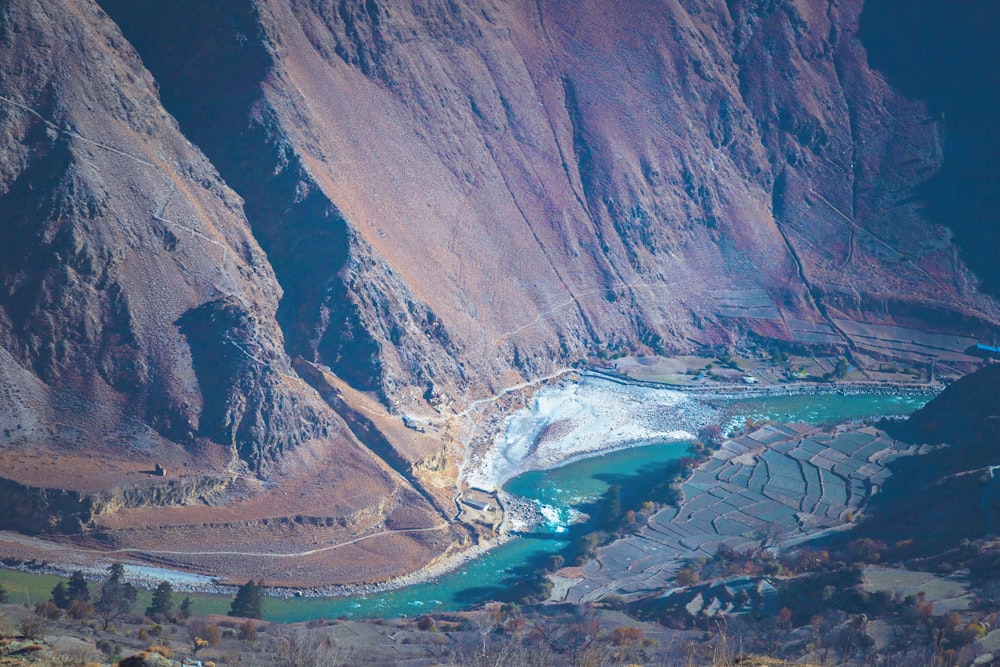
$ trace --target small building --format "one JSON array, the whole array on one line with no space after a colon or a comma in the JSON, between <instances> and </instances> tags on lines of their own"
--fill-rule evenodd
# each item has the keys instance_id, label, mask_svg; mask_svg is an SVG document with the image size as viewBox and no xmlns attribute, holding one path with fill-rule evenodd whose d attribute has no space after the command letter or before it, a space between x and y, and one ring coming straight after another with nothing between
<instances>
[{"instance_id":1,"label":"small building","mask_svg":"<svg viewBox=\"0 0 1000 667\"><path fill-rule=\"evenodd\" d=\"M466 498L462 500L466 505L474 509L481 511L492 511L492 504L488 502Z\"/></svg>"},{"instance_id":2,"label":"small building","mask_svg":"<svg viewBox=\"0 0 1000 667\"><path fill-rule=\"evenodd\" d=\"M758 379L755 377L750 375L746 375L742 377L743 383L750 385L754 385L758 383Z\"/></svg>"}]
</instances>

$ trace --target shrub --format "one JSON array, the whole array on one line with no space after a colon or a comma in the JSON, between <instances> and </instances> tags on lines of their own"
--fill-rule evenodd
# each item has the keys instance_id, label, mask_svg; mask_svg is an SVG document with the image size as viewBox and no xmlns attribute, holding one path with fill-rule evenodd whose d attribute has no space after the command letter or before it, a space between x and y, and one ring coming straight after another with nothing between
<instances>
[{"instance_id":1,"label":"shrub","mask_svg":"<svg viewBox=\"0 0 1000 667\"><path fill-rule=\"evenodd\" d=\"M630 646L643 641L643 633L641 629L630 626L619 626L613 630L611 640L617 646Z\"/></svg>"},{"instance_id":2,"label":"shrub","mask_svg":"<svg viewBox=\"0 0 1000 667\"><path fill-rule=\"evenodd\" d=\"M258 636L258 632L254 623L250 620L247 620L239 626L238 637L241 641L252 642L256 640Z\"/></svg>"},{"instance_id":3,"label":"shrub","mask_svg":"<svg viewBox=\"0 0 1000 667\"><path fill-rule=\"evenodd\" d=\"M19 634L24 638L33 640L41 637L44 633L46 625L43 617L36 614L32 614L21 619L18 625Z\"/></svg>"},{"instance_id":4,"label":"shrub","mask_svg":"<svg viewBox=\"0 0 1000 667\"><path fill-rule=\"evenodd\" d=\"M35 605L35 613L44 618L50 620L57 620L61 614L61 610L53 601L49 600L48 601L40 602Z\"/></svg>"},{"instance_id":5,"label":"shrub","mask_svg":"<svg viewBox=\"0 0 1000 667\"><path fill-rule=\"evenodd\" d=\"M67 610L67 614L72 618L79 621L89 618L93 613L93 606L89 603L85 601L76 599L70 601Z\"/></svg>"},{"instance_id":6,"label":"shrub","mask_svg":"<svg viewBox=\"0 0 1000 667\"><path fill-rule=\"evenodd\" d=\"M196 653L203 648L211 646L217 646L221 641L221 633L218 626L207 622L201 619L197 619L189 624L187 628L188 635L192 642L193 652Z\"/></svg>"},{"instance_id":7,"label":"shrub","mask_svg":"<svg viewBox=\"0 0 1000 667\"><path fill-rule=\"evenodd\" d=\"M152 645L146 650L150 653L157 653L167 659L172 658L174 654L173 650L169 647L165 645Z\"/></svg>"},{"instance_id":8,"label":"shrub","mask_svg":"<svg viewBox=\"0 0 1000 667\"><path fill-rule=\"evenodd\" d=\"M886 544L880 541L869 538L859 538L848 543L847 550L849 556L854 562L875 563L881 561L881 555L886 549Z\"/></svg>"},{"instance_id":9,"label":"shrub","mask_svg":"<svg viewBox=\"0 0 1000 667\"><path fill-rule=\"evenodd\" d=\"M677 572L676 579L677 586L687 587L693 585L699 581L699 573L691 568L686 567L681 569Z\"/></svg>"}]
</instances>

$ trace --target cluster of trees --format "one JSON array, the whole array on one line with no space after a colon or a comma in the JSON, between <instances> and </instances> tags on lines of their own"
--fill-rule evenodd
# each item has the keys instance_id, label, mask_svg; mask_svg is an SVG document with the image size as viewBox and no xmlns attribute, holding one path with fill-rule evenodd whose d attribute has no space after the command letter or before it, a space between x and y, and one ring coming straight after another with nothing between
<instances>
[{"instance_id":1,"label":"cluster of trees","mask_svg":"<svg viewBox=\"0 0 1000 667\"><path fill-rule=\"evenodd\" d=\"M846 358L840 357L837 361L833 370L823 375L823 379L828 381L835 380L841 380L845 378L850 370L850 364Z\"/></svg>"},{"instance_id":2,"label":"cluster of trees","mask_svg":"<svg viewBox=\"0 0 1000 667\"><path fill-rule=\"evenodd\" d=\"M36 606L36 612L51 619L64 612L74 619L81 620L91 617L99 619L105 631L115 621L131 614L138 597L138 591L132 584L124 581L124 567L116 562L109 568L109 575L102 585L98 596L92 599L89 585L81 571L74 572L66 583L60 582L52 589L50 599ZM164 583L158 590L159 595L155 603L158 609L162 606L168 613L172 606L170 583Z\"/></svg>"},{"instance_id":3,"label":"cluster of trees","mask_svg":"<svg viewBox=\"0 0 1000 667\"><path fill-rule=\"evenodd\" d=\"M835 571L849 567L880 562L887 551L893 551L883 542L870 538L860 538L824 547L807 545L777 554L772 548L776 539L776 532L764 531L758 534L758 544L746 549L736 549L725 544L719 545L711 558L695 558L686 562L674 579L679 586L690 586L700 581L740 575L761 576L784 576Z\"/></svg>"},{"instance_id":4,"label":"cluster of trees","mask_svg":"<svg viewBox=\"0 0 1000 667\"><path fill-rule=\"evenodd\" d=\"M52 620L64 613L77 621L96 617L106 631L116 620L132 615L139 594L134 585L124 581L124 566L116 562L110 567L108 577L101 586L99 594L93 599L87 580L81 570L74 572L67 582L60 581L54 587L48 600L36 605L36 613ZM144 612L145 617L157 622L171 622L188 619L192 616L192 599L186 595L178 606L175 601L173 587L168 581L159 583L153 592L151 602ZM251 580L239 588L231 604L229 615L255 619L263 618L263 599L265 588L263 579ZM0 603L7 601L7 592L0 586Z\"/></svg>"}]
</instances>

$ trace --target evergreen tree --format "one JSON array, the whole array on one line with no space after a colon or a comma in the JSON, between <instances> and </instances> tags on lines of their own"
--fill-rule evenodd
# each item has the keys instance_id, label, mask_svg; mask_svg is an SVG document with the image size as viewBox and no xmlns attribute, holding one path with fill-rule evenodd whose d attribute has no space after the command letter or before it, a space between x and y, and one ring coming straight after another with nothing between
<instances>
[{"instance_id":1,"label":"evergreen tree","mask_svg":"<svg viewBox=\"0 0 1000 667\"><path fill-rule=\"evenodd\" d=\"M52 590L51 595L51 600L57 608L64 610L68 608L70 600L65 584L60 580Z\"/></svg>"},{"instance_id":2,"label":"evergreen tree","mask_svg":"<svg viewBox=\"0 0 1000 667\"><path fill-rule=\"evenodd\" d=\"M67 594L70 601L75 600L86 602L90 600L90 594L88 585L81 571L75 571L71 576L67 588Z\"/></svg>"},{"instance_id":3,"label":"evergreen tree","mask_svg":"<svg viewBox=\"0 0 1000 667\"><path fill-rule=\"evenodd\" d=\"M120 563L115 562L109 567L110 575L108 582L111 583L121 583L124 573L124 566Z\"/></svg>"},{"instance_id":4,"label":"evergreen tree","mask_svg":"<svg viewBox=\"0 0 1000 667\"><path fill-rule=\"evenodd\" d=\"M261 619L263 615L263 594L265 586L262 578L256 582L251 579L247 583L240 587L234 599L231 604L231 608L229 612L230 616L258 619Z\"/></svg>"},{"instance_id":5,"label":"evergreen tree","mask_svg":"<svg viewBox=\"0 0 1000 667\"><path fill-rule=\"evenodd\" d=\"M166 619L170 617L173 608L172 587L170 583L164 581L158 585L153 594L151 604L145 611L146 616L155 619Z\"/></svg>"},{"instance_id":6,"label":"evergreen tree","mask_svg":"<svg viewBox=\"0 0 1000 667\"><path fill-rule=\"evenodd\" d=\"M8 593L6 589L0 584L0 604L8 602Z\"/></svg>"},{"instance_id":7,"label":"evergreen tree","mask_svg":"<svg viewBox=\"0 0 1000 667\"><path fill-rule=\"evenodd\" d=\"M187 619L191 617L192 613L192 601L188 595L182 601L179 610L179 614L182 619Z\"/></svg>"},{"instance_id":8,"label":"evergreen tree","mask_svg":"<svg viewBox=\"0 0 1000 667\"><path fill-rule=\"evenodd\" d=\"M599 518L600 528L607 530L613 530L620 524L622 517L622 490L620 485L612 483L605 495Z\"/></svg>"},{"instance_id":9,"label":"evergreen tree","mask_svg":"<svg viewBox=\"0 0 1000 667\"><path fill-rule=\"evenodd\" d=\"M113 621L129 614L134 606L137 599L137 591L133 585L122 581L124 570L121 564L117 563L111 566L109 578L103 586L100 597L94 606L94 611L102 621L102 627L106 630Z\"/></svg>"}]
</instances>

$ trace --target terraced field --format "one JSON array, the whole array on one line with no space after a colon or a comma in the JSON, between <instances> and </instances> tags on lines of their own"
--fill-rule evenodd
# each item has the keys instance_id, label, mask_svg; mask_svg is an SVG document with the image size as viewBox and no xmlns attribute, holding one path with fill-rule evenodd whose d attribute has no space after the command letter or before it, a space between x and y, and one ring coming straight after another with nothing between
<instances>
[{"instance_id":1,"label":"terraced field","mask_svg":"<svg viewBox=\"0 0 1000 667\"><path fill-rule=\"evenodd\" d=\"M753 432L724 442L720 449L682 485L684 501L676 508L666 508L655 514L639 532L599 550L598 558L586 565L577 581L569 588L565 600L576 602L595 600L609 594L627 594L668 588L685 558L712 555L720 545L743 549L760 544L788 546L849 525L890 475L885 464L897 457L922 453L930 447L906 445L869 426L848 425L827 429L801 424L765 426Z\"/></svg>"}]
</instances>

